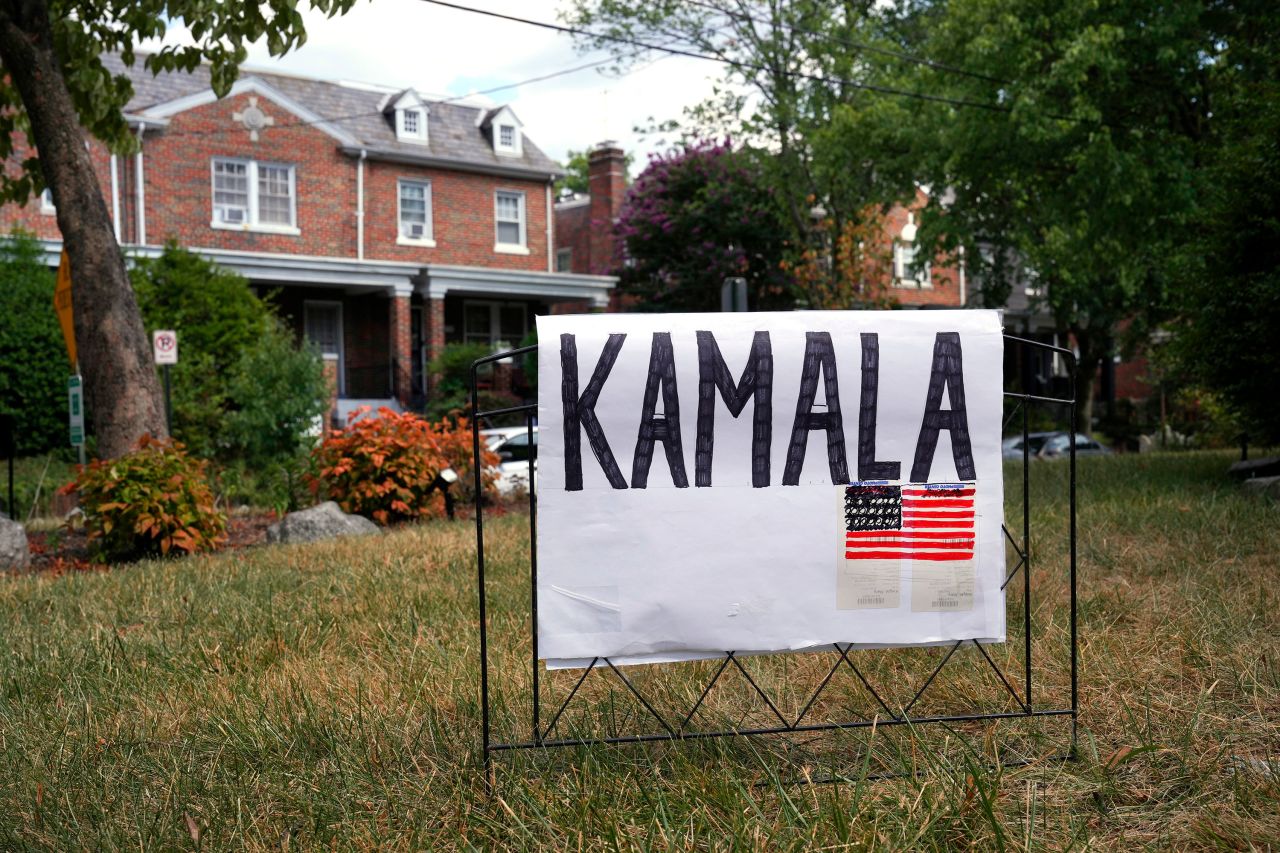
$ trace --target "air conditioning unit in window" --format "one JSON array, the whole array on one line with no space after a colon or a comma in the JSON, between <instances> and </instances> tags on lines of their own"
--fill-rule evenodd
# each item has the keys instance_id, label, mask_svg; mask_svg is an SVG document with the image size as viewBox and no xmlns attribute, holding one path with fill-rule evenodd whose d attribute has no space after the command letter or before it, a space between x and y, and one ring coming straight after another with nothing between
<instances>
[{"instance_id":1,"label":"air conditioning unit in window","mask_svg":"<svg viewBox=\"0 0 1280 853\"><path fill-rule=\"evenodd\" d=\"M407 226L407 236L412 239L420 239L425 237L425 224L421 223L409 223Z\"/></svg>"},{"instance_id":2,"label":"air conditioning unit in window","mask_svg":"<svg viewBox=\"0 0 1280 853\"><path fill-rule=\"evenodd\" d=\"M245 210L238 208L221 208L219 211L219 217L220 221L226 224L243 224L245 220Z\"/></svg>"}]
</instances>

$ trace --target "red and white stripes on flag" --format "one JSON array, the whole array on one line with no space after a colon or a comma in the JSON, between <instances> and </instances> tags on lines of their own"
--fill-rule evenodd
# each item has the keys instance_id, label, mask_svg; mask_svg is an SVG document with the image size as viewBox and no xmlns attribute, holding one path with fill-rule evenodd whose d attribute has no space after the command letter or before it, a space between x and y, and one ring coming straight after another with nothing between
<instances>
[{"instance_id":1,"label":"red and white stripes on flag","mask_svg":"<svg viewBox=\"0 0 1280 853\"><path fill-rule=\"evenodd\" d=\"M973 559L975 542L975 487L967 484L923 484L889 488L899 492L900 516L896 525L879 529L862 529L864 524L846 523L846 558L853 560L889 560L902 559L940 561L965 561Z\"/></svg>"}]
</instances>

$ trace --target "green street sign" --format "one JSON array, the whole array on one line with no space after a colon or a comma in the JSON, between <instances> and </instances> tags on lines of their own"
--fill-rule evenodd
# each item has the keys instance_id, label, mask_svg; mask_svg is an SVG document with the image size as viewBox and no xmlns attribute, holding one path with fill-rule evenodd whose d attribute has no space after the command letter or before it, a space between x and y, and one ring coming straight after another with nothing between
<instances>
[{"instance_id":1,"label":"green street sign","mask_svg":"<svg viewBox=\"0 0 1280 853\"><path fill-rule=\"evenodd\" d=\"M83 387L82 378L79 374L68 377L69 421L70 446L79 447L85 444L84 427Z\"/></svg>"}]
</instances>

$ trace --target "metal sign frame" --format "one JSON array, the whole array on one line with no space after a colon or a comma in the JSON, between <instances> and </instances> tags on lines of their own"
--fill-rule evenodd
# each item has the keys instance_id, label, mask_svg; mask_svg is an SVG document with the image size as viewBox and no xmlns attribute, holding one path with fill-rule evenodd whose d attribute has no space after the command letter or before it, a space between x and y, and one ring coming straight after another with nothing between
<instances>
[{"instance_id":1,"label":"metal sign frame","mask_svg":"<svg viewBox=\"0 0 1280 853\"><path fill-rule=\"evenodd\" d=\"M494 740L492 731L484 511L481 476L481 428L483 419L515 414L524 415L529 444L533 446L536 403L488 410L477 408L478 373L486 365L537 352L537 345L498 352L475 361L471 367L470 388L476 530L482 760L486 783L491 786L494 755L519 750L803 733L892 726L918 726L1044 718L1070 718L1070 746L1063 758L1076 758L1078 743L1079 686L1078 672L1076 406L1075 394L1077 363L1073 351L1034 340L1004 334L1006 344L1062 356L1068 368L1069 396L1057 397L1006 391L1003 397L1017 402L1005 420L1005 429L1021 413L1022 453L1022 496L1021 539L1014 538L1007 519L1003 529L1017 559L1000 588L1005 589L1021 571L1023 575L1023 665L1021 693L978 640L959 640L946 646L943 656L909 702L896 711L885 701L850 656L852 645L834 644L829 651L808 651L803 654L835 655L832 665L794 720L785 715L744 666L735 650L726 650L720 664L682 721L674 726L608 657L596 657L584 671L544 727L542 719L538 639L536 453L529 460L529 580L531 671L529 739ZM1033 680L1031 600L1029 407L1031 403L1067 407L1069 431L1069 538L1070 707L1038 707L1033 704ZM959 648L967 643L975 646L1014 701L1019 710L915 716L909 714ZM589 675L596 671L613 675L657 724L659 730L614 736L552 737L557 725ZM688 728L712 690L732 665L777 719L777 725L712 730ZM887 716L855 720L807 721L810 710L842 666L849 668ZM666 668L682 664L654 664Z\"/></svg>"}]
</instances>

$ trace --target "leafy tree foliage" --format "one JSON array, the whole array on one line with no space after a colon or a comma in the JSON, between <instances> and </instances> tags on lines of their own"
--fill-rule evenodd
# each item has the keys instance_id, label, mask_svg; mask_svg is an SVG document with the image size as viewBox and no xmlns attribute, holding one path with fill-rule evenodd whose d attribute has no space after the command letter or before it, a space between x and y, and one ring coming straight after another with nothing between
<instances>
[{"instance_id":1,"label":"leafy tree foliage","mask_svg":"<svg viewBox=\"0 0 1280 853\"><path fill-rule=\"evenodd\" d=\"M954 0L919 10L919 51L965 75L927 68L917 71L920 89L950 97L956 103L922 104L915 117L914 154L928 183L948 188L945 205L935 196L918 239L986 248L969 254L972 267L985 274L989 297L1002 304L1008 290L997 285L983 261L1017 256L1038 275L1046 308L1060 331L1069 333L1080 353L1077 392L1081 429L1089 430L1094 379L1102 360L1111 354L1122 322L1139 332L1161 316L1167 305L1167 260L1194 215L1199 182L1196 170L1197 145L1210 115L1204 64L1216 51L1199 1L1096 3L1049 0Z\"/></svg>"},{"instance_id":2,"label":"leafy tree foliage","mask_svg":"<svg viewBox=\"0 0 1280 853\"><path fill-rule=\"evenodd\" d=\"M839 3L811 0L741 2L737 0L572 0L565 17L569 22L595 35L579 37L582 46L613 51L620 66L647 60L652 52L612 41L618 38L694 52L723 61L724 74L712 97L676 120L661 123L653 130L678 133L685 142L727 135L769 155L758 159L758 178L772 188L779 215L776 220L792 263L804 267L806 254L820 249L826 239L826 260L797 279L804 290L796 294L810 304L824 304L830 292L843 290L862 277L861 259L831 249L840 236L863 231L885 204L914 197L912 164L908 155L910 103L881 93L898 84L903 21L893 4ZM846 260L860 267L844 270Z\"/></svg>"},{"instance_id":3,"label":"leafy tree foliage","mask_svg":"<svg viewBox=\"0 0 1280 853\"><path fill-rule=\"evenodd\" d=\"M144 59L150 71L187 70L208 61L215 93L228 93L246 56L246 44L265 38L272 55L281 55L306 39L297 1L235 2L204 0L8 0L0 3L0 62L6 73L0 77L0 158L10 159L30 141L38 154L24 156L19 169L0 172L0 201L24 201L44 186L51 188L58 221L71 264L76 335L85 378L86 404L102 456L112 458L129 452L141 434L164 435L163 409L140 316L82 134L86 130L121 153L136 145L123 113L133 89L126 75L113 76L100 61L103 53L118 52L128 66L135 63L134 47L140 40L162 37L170 22L185 25L194 44L166 47ZM347 11L355 0L311 0L310 6L332 15Z\"/></svg>"},{"instance_id":4,"label":"leafy tree foliage","mask_svg":"<svg viewBox=\"0 0 1280 853\"><path fill-rule=\"evenodd\" d=\"M132 275L147 330L174 329L178 334L180 361L172 368L174 433L197 454L205 457L238 458L252 465L265 465L288 458L302 449L303 437L324 409L326 396L321 361L310 349L300 349L267 304L254 295L245 279L171 243L158 258L139 261Z\"/></svg>"},{"instance_id":5,"label":"leafy tree foliage","mask_svg":"<svg viewBox=\"0 0 1280 853\"><path fill-rule=\"evenodd\" d=\"M0 410L15 416L16 450L19 455L38 453L67 444L67 377L71 372L61 331L53 307L54 273L46 264L40 245L29 235L16 233L0 241L0 317L4 318L0 325Z\"/></svg>"},{"instance_id":6,"label":"leafy tree foliage","mask_svg":"<svg viewBox=\"0 0 1280 853\"><path fill-rule=\"evenodd\" d=\"M748 280L749 304L754 309L789 306L792 296L780 264L785 249L779 215L773 192L761 183L758 164L750 152L734 149L727 143L699 143L654 157L629 190L617 224L617 232L625 246L626 262L620 273L623 291L643 297L643 307L654 310L700 311L719 310L721 286L726 277L741 276Z\"/></svg>"},{"instance_id":7,"label":"leafy tree foliage","mask_svg":"<svg viewBox=\"0 0 1280 853\"><path fill-rule=\"evenodd\" d=\"M1202 146L1205 179L1201 193L1202 210L1184 250L1176 256L1177 318L1170 328L1176 332L1172 345L1179 375L1217 393L1237 415L1256 441L1280 442L1280 292L1280 91L1280 56L1275 39L1280 29L1280 12L1272 3L1244 3L1216 6L1213 22L1225 47L1223 59L1207 69L1215 88L1213 128Z\"/></svg>"}]
</instances>

